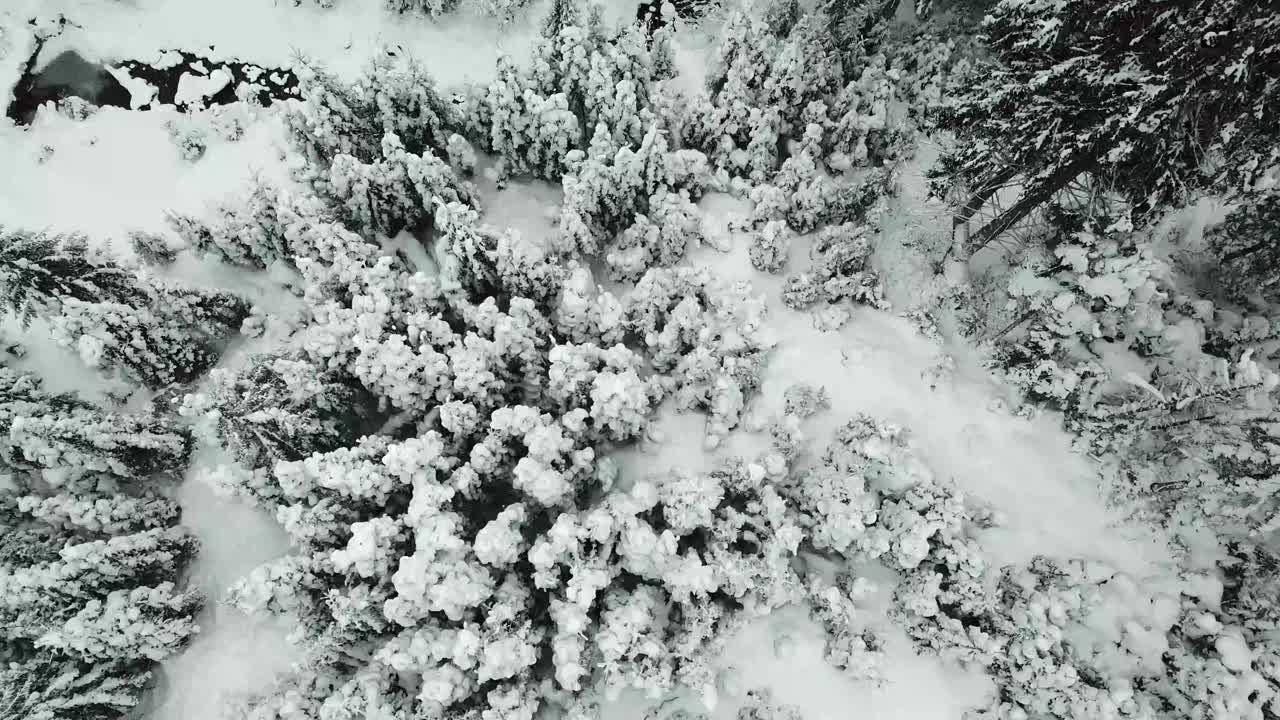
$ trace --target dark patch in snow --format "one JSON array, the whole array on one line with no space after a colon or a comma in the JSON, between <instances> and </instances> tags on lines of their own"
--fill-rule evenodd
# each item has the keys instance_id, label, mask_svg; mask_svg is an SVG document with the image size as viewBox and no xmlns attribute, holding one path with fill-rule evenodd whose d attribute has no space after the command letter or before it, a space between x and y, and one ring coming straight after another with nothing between
<instances>
[{"instance_id":1,"label":"dark patch in snow","mask_svg":"<svg viewBox=\"0 0 1280 720\"><path fill-rule=\"evenodd\" d=\"M146 63L134 60L123 61L114 65L127 71L132 77L144 80L158 89L157 99L152 104L173 104L181 77L185 74L197 74L206 77L221 69L230 74L231 79L220 91L204 99L205 106L233 103L237 101L236 90L242 83L255 86L256 99L264 105L298 96L298 81L296 75L289 69L264 68L257 64L234 61L223 62L210 60L181 50L172 51L182 56L182 61L171 67L156 68ZM271 83L260 82L263 71L270 73Z\"/></svg>"},{"instance_id":2,"label":"dark patch in snow","mask_svg":"<svg viewBox=\"0 0 1280 720\"><path fill-rule=\"evenodd\" d=\"M39 38L14 91L14 97L7 109L6 115L23 126L30 123L41 105L75 96L98 106L131 108L131 93L106 69L110 67L125 71L133 78L142 80L156 88L156 96L148 103L135 109L146 110L161 104L174 105L183 74L206 77L221 69L232 78L215 93L202 100L205 107L238 102L237 89L242 83L252 88L251 92L262 105L298 97L298 79L290 69L264 68L256 64L233 61L214 61L180 50L169 52L181 56L181 63L159 63L166 67L155 67L148 63L134 60L106 63L90 62L73 51L65 51L40 70L35 70L45 40ZM270 82L263 82L263 73L269 73Z\"/></svg>"},{"instance_id":3,"label":"dark patch in snow","mask_svg":"<svg viewBox=\"0 0 1280 720\"><path fill-rule=\"evenodd\" d=\"M650 0L638 4L636 12L636 21L645 26L646 32L651 35L668 24L661 11L665 0ZM719 5L719 0L671 0L678 16L686 20L699 18L704 15L712 8Z\"/></svg>"}]
</instances>

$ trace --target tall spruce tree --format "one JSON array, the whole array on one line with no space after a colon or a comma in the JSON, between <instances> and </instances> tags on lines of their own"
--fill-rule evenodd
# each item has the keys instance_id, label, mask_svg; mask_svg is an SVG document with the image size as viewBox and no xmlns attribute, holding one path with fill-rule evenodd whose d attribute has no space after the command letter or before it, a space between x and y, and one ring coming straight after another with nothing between
<instances>
[{"instance_id":1,"label":"tall spruce tree","mask_svg":"<svg viewBox=\"0 0 1280 720\"><path fill-rule=\"evenodd\" d=\"M954 148L943 156L933 172L933 192L956 199L955 226L962 229L1002 188L1020 186L1019 197L968 238L968 250L979 248L1013 227L1085 174L1100 192L1116 195L1133 204L1140 219L1162 204L1183 202L1194 192L1261 171L1259 160L1274 140L1280 106L1280 16L1273 3L1243 0L1208 3L1084 0L1056 2L1002 1L992 8L982 28L993 61L979 67L955 102L942 115L941 126L956 133Z\"/></svg>"}]
</instances>

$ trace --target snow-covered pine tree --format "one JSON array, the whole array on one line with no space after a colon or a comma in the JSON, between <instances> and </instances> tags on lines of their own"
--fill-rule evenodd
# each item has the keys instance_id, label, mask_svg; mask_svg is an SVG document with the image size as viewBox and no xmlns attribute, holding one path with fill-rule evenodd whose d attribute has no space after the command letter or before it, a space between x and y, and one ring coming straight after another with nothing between
<instances>
[{"instance_id":1,"label":"snow-covered pine tree","mask_svg":"<svg viewBox=\"0 0 1280 720\"><path fill-rule=\"evenodd\" d=\"M113 720L124 716L138 706L151 677L149 663L121 661L88 664L43 653L24 662L13 662L0 669L0 720L64 720L69 717L84 720Z\"/></svg>"},{"instance_id":2,"label":"snow-covered pine tree","mask_svg":"<svg viewBox=\"0 0 1280 720\"><path fill-rule=\"evenodd\" d=\"M57 529L68 530L89 535L122 535L158 528L170 527L177 524L180 512L177 503L170 499L155 495L132 496L116 493L75 494L63 492L51 495L19 495L12 500L17 513Z\"/></svg>"},{"instance_id":3,"label":"snow-covered pine tree","mask_svg":"<svg viewBox=\"0 0 1280 720\"><path fill-rule=\"evenodd\" d=\"M38 377L0 367L0 439L5 449L6 462L21 467L42 470L67 470L83 472L105 472L128 478L141 478L157 472L175 471L185 466L191 447L189 435L170 421L147 413L110 413L99 410L73 396L45 392Z\"/></svg>"},{"instance_id":4,"label":"snow-covered pine tree","mask_svg":"<svg viewBox=\"0 0 1280 720\"><path fill-rule=\"evenodd\" d=\"M176 590L172 582L196 551L194 539L175 525L179 517L176 503L156 497L112 494L74 495L62 488L58 494L36 475L17 478L18 491L0 490L0 663L0 719L13 720L84 718L116 720L138 705L156 662L181 649L197 630L193 620L202 602L197 592Z\"/></svg>"},{"instance_id":5,"label":"snow-covered pine tree","mask_svg":"<svg viewBox=\"0 0 1280 720\"><path fill-rule=\"evenodd\" d=\"M218 368L210 373L206 387L196 394L186 395L180 414L207 423L203 430L234 453L238 461L247 468L271 467L276 461L292 461L337 448L358 432L373 414L372 402L367 393L355 380L335 370L324 370L303 359L287 356L255 356L241 372Z\"/></svg>"},{"instance_id":6,"label":"snow-covered pine tree","mask_svg":"<svg viewBox=\"0 0 1280 720\"><path fill-rule=\"evenodd\" d=\"M1207 235L1213 254L1218 261L1207 272L1213 287L1230 300L1261 304L1274 301L1280 294L1280 235L1280 191L1265 181L1229 194L1232 208L1222 223L1212 228Z\"/></svg>"},{"instance_id":7,"label":"snow-covered pine tree","mask_svg":"<svg viewBox=\"0 0 1280 720\"><path fill-rule=\"evenodd\" d=\"M9 476L0 492L0 664L0 719L15 720L84 718L115 720L138 706L156 662L181 649L196 631L194 620L201 603L199 593L175 589L173 582L195 553L195 540L177 525L179 514L176 502L140 491L129 495L110 492L120 484L108 475L135 480L157 472L175 470L185 464L190 442L174 425L145 413L104 413L73 396L46 392L37 377L0 367L0 439Z\"/></svg>"},{"instance_id":8,"label":"snow-covered pine tree","mask_svg":"<svg viewBox=\"0 0 1280 720\"><path fill-rule=\"evenodd\" d=\"M361 76L352 84L343 83L317 65L307 65L299 74L301 105L287 116L287 123L296 144L308 162L302 172L311 180L322 178L336 155L347 154L364 163L377 162L382 156L382 140L389 133L396 135L408 153L420 156L428 151L437 156L447 156L447 140L460 125L461 118L453 105L441 97L425 68L417 60L387 48L375 54L363 69Z\"/></svg>"},{"instance_id":9,"label":"snow-covered pine tree","mask_svg":"<svg viewBox=\"0 0 1280 720\"><path fill-rule=\"evenodd\" d=\"M155 233L140 231L131 231L129 235L129 243L134 253L143 264L151 266L169 266L175 262L179 248L174 246L164 235Z\"/></svg>"},{"instance_id":10,"label":"snow-covered pine tree","mask_svg":"<svg viewBox=\"0 0 1280 720\"><path fill-rule=\"evenodd\" d=\"M581 149L602 122L620 145L637 144L656 119L652 107L660 72L668 72L670 59L668 55L655 56L642 29L630 24L612 35L606 32L597 8L586 14L575 0L564 0L553 5L544 21L541 38L527 67L504 58L499 61L498 74L471 111L470 124L478 130L487 150L502 157L507 175L531 175L557 181L569 167L568 152Z\"/></svg>"},{"instance_id":11,"label":"snow-covered pine tree","mask_svg":"<svg viewBox=\"0 0 1280 720\"><path fill-rule=\"evenodd\" d=\"M237 296L227 292L186 288L153 277L139 276L138 294L129 305L121 302L87 302L72 298L62 302L60 315L49 318L53 337L62 346L74 349L89 366L108 370L118 368L149 387L158 388L189 381L216 363L227 336L233 333L248 314L248 305Z\"/></svg>"},{"instance_id":12,"label":"snow-covered pine tree","mask_svg":"<svg viewBox=\"0 0 1280 720\"><path fill-rule=\"evenodd\" d=\"M185 244L186 248L200 254L212 256L226 263L262 270L277 260L290 261L292 255L279 222L277 190L261 180L256 180L248 191L227 202L216 205L210 218L206 219L172 213L167 218L170 226Z\"/></svg>"},{"instance_id":13,"label":"snow-covered pine tree","mask_svg":"<svg viewBox=\"0 0 1280 720\"><path fill-rule=\"evenodd\" d=\"M940 127L958 132L957 143L933 169L933 192L955 201L954 225L964 228L999 190L1015 182L1021 186L1020 196L969 237L968 250L982 247L1067 190L1081 176L1134 204L1140 221L1166 203L1182 204L1194 190L1253 178L1266 169L1276 130L1268 120L1280 111L1279 70L1267 60L1280 46L1280 28L1269 5L1248 0L1170 7L1133 0L1039 3L1005 0L992 7L981 32L993 59L976 67L963 91L941 116Z\"/></svg>"},{"instance_id":14,"label":"snow-covered pine tree","mask_svg":"<svg viewBox=\"0 0 1280 720\"><path fill-rule=\"evenodd\" d=\"M0 227L0 305L28 322L38 314L56 313L63 300L74 300L82 302L133 302L139 295L133 273L90 249L86 238L81 235L57 235L41 232L13 230Z\"/></svg>"},{"instance_id":15,"label":"snow-covered pine tree","mask_svg":"<svg viewBox=\"0 0 1280 720\"><path fill-rule=\"evenodd\" d=\"M469 182L460 179L448 163L428 149L418 156L407 151L398 136L389 133L382 140L382 156L376 163L363 163L351 155L339 154L332 159L327 180L323 184L324 191L340 211L340 215L348 226L370 236L377 232L392 238L402 230L418 230L428 226L437 205L451 203L477 204L477 198Z\"/></svg>"},{"instance_id":16,"label":"snow-covered pine tree","mask_svg":"<svg viewBox=\"0 0 1280 720\"><path fill-rule=\"evenodd\" d=\"M638 145L618 148L606 124L598 124L588 154L575 156L573 173L565 177L565 199L561 208L559 246L560 252L592 254L604 250L608 264L618 276L636 278L653 264L669 265L683 256L686 245L697 245L702 235L692 202L703 194L711 180L705 155L695 150L670 150L665 130L658 123L650 126ZM614 238L630 227L629 233L614 248Z\"/></svg>"}]
</instances>

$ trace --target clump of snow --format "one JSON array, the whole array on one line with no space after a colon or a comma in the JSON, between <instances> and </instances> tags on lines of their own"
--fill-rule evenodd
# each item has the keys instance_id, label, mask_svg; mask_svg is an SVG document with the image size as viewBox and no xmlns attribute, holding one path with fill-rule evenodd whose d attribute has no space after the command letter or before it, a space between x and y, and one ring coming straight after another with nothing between
<instances>
[{"instance_id":1,"label":"clump of snow","mask_svg":"<svg viewBox=\"0 0 1280 720\"><path fill-rule=\"evenodd\" d=\"M201 75L190 73L183 73L179 80L173 103L179 106L203 106L204 100L215 95L227 86L231 81L232 77L229 71L224 68L218 68L207 75Z\"/></svg>"}]
</instances>

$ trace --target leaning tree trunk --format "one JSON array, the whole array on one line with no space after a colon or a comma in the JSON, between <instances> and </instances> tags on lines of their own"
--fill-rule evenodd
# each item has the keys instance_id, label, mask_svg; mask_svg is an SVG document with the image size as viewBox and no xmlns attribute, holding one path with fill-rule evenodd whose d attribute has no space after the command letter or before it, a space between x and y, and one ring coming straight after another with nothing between
<instances>
[{"instance_id":1,"label":"leaning tree trunk","mask_svg":"<svg viewBox=\"0 0 1280 720\"><path fill-rule=\"evenodd\" d=\"M980 189L973 193L966 202L957 209L952 218L952 240L963 242L966 246L969 234L969 222L976 213L1010 180L1018 174L1017 168L1010 166L1002 170L982 185Z\"/></svg>"},{"instance_id":2,"label":"leaning tree trunk","mask_svg":"<svg viewBox=\"0 0 1280 720\"><path fill-rule=\"evenodd\" d=\"M1019 200L968 238L967 250L970 255L984 247L1000 235L1012 228L1038 207L1048 202L1078 176L1094 165L1096 156L1089 153L1080 156L1065 165L1061 165L1047 176L1024 191ZM964 209L969 209L967 203Z\"/></svg>"}]
</instances>

